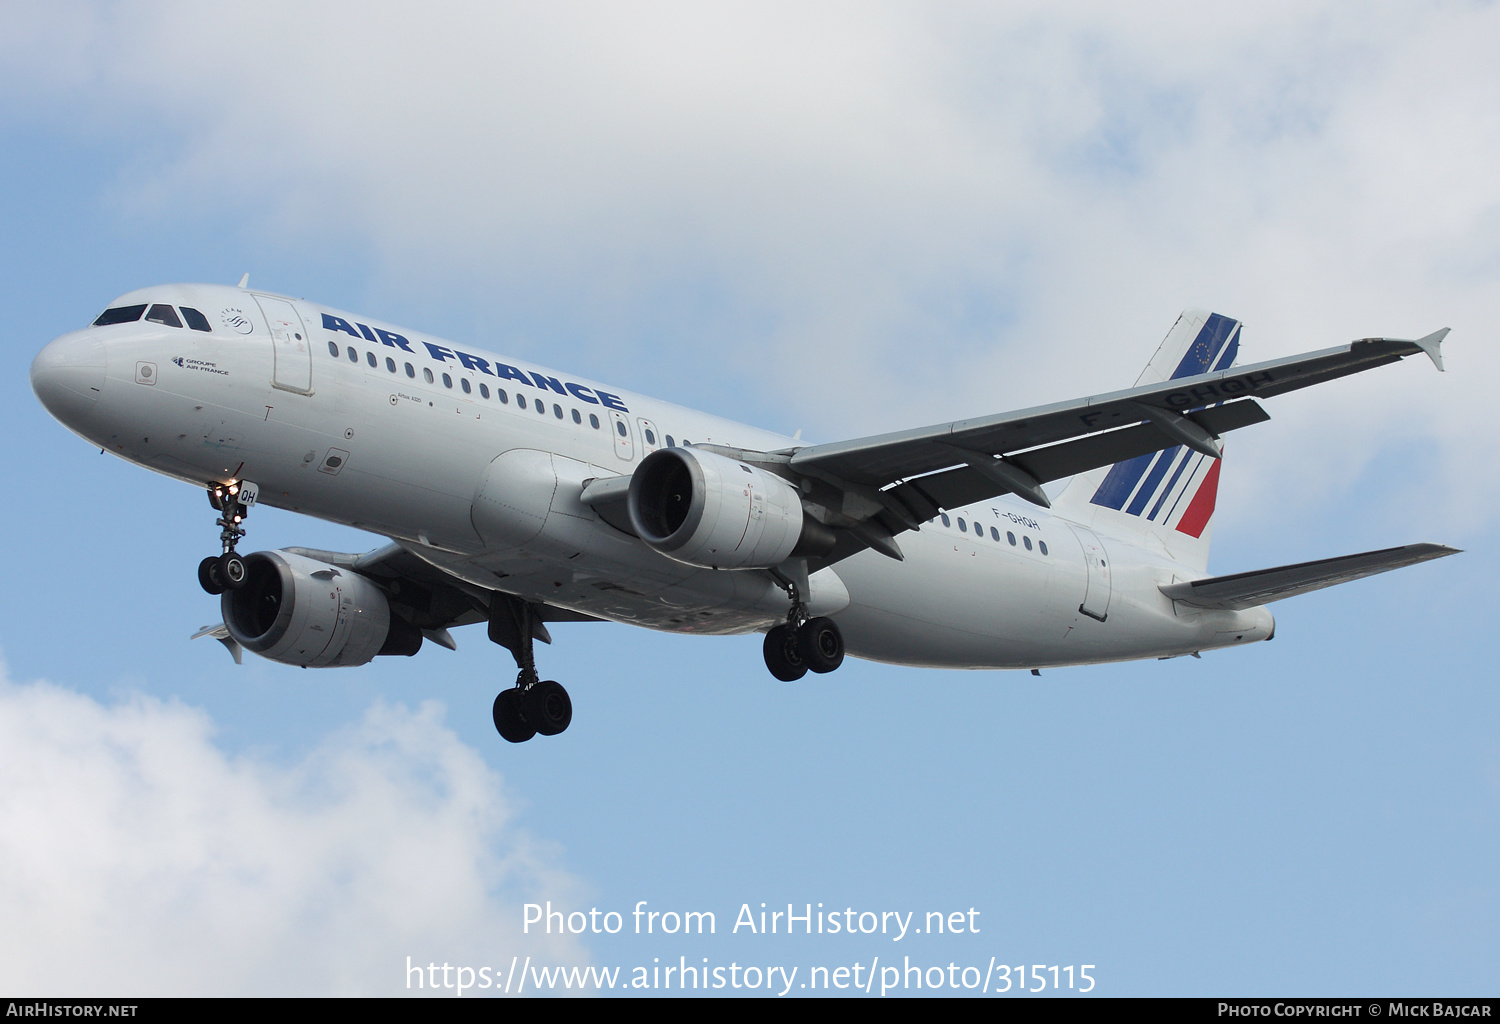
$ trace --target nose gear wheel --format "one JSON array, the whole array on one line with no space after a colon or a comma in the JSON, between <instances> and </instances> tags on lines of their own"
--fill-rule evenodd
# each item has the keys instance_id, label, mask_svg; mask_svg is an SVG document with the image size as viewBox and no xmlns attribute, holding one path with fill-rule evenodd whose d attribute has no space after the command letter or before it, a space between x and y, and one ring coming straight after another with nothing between
<instances>
[{"instance_id":1,"label":"nose gear wheel","mask_svg":"<svg viewBox=\"0 0 1500 1024\"><path fill-rule=\"evenodd\" d=\"M207 490L210 505L221 514L215 524L221 527L222 555L205 559L199 564L198 575L199 583L207 593L216 595L228 590L237 590L244 586L247 574L244 560L236 551L237 541L247 533L242 525L258 496L258 486L245 480L226 484L217 484Z\"/></svg>"}]
</instances>

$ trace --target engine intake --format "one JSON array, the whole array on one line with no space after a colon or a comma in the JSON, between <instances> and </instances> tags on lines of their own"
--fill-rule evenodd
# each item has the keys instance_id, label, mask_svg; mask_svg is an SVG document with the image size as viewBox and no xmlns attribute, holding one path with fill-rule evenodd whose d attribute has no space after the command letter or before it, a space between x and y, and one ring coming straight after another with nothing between
<instances>
[{"instance_id":1,"label":"engine intake","mask_svg":"<svg viewBox=\"0 0 1500 1024\"><path fill-rule=\"evenodd\" d=\"M695 448L666 448L648 455L632 474L626 506L635 532L649 545L669 558L692 565L724 569L771 568L796 555L820 555L831 551L837 538L831 529L804 513L798 492L789 482L750 464Z\"/></svg>"},{"instance_id":2,"label":"engine intake","mask_svg":"<svg viewBox=\"0 0 1500 1024\"><path fill-rule=\"evenodd\" d=\"M278 550L252 554L244 558L248 574L242 589L225 591L220 601L223 618L231 637L244 647L273 661L305 667L358 666L381 654L413 655L423 642L421 632L392 612L384 593L367 578L291 552Z\"/></svg>"}]
</instances>

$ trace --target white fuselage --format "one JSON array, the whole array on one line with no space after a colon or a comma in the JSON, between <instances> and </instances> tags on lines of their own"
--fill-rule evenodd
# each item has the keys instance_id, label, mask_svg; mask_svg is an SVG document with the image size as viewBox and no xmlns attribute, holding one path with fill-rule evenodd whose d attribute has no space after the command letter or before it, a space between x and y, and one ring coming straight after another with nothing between
<instances>
[{"instance_id":1,"label":"white fuselage","mask_svg":"<svg viewBox=\"0 0 1500 1024\"><path fill-rule=\"evenodd\" d=\"M789 438L513 359L310 303L228 287L183 285L146 289L120 298L114 305L161 302L202 310L211 332L141 321L86 329L58 338L37 360L33 384L55 415L87 440L132 462L200 486L242 478L259 484L261 502L390 536L433 565L475 585L621 622L678 632L741 633L765 629L786 617L787 597L766 572L706 570L672 560L601 520L579 497L586 479L629 475L646 455L665 445L713 444L768 452L798 446ZM960 509L899 538L904 562L868 549L812 576L810 611L835 618L855 656L902 664L973 668L1020 668L1176 655L1268 638L1274 626L1266 609L1210 612L1176 605L1157 588L1202 576L1131 541L1098 535L1008 496ZM1090 576L1084 545L1100 545L1103 562Z\"/></svg>"}]
</instances>

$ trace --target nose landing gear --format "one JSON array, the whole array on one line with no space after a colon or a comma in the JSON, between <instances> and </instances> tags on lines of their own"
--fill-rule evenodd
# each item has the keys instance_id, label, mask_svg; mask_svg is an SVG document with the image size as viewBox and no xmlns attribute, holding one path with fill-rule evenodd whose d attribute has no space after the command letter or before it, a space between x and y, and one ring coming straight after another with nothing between
<instances>
[{"instance_id":1,"label":"nose landing gear","mask_svg":"<svg viewBox=\"0 0 1500 1024\"><path fill-rule=\"evenodd\" d=\"M242 524L258 497L258 486L247 481L218 484L207 490L210 503L221 514L215 524L221 526L222 555L206 557L198 566L198 582L207 593L216 595L228 590L237 590L244 586L247 574L244 560L235 550L238 540L246 534Z\"/></svg>"}]
</instances>

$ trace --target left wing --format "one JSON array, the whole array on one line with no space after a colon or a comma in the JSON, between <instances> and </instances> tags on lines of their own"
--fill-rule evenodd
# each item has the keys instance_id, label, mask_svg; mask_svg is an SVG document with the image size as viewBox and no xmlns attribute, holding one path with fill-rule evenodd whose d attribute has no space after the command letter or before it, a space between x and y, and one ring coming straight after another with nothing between
<instances>
[{"instance_id":1,"label":"left wing","mask_svg":"<svg viewBox=\"0 0 1500 1024\"><path fill-rule=\"evenodd\" d=\"M497 590L491 591L462 581L413 554L397 542L362 554L345 553L298 547L283 549L362 576L376 583L385 594L393 614L417 628L427 640L456 651L456 644L448 630L452 627L491 621L493 639L496 619L506 623L515 616L515 605L528 605L524 618L534 639L552 643L544 623L562 621L601 621L593 616L519 598ZM204 626L191 639L210 636L224 644L238 664L241 660L241 647L229 635L227 627L221 623Z\"/></svg>"}]
</instances>

